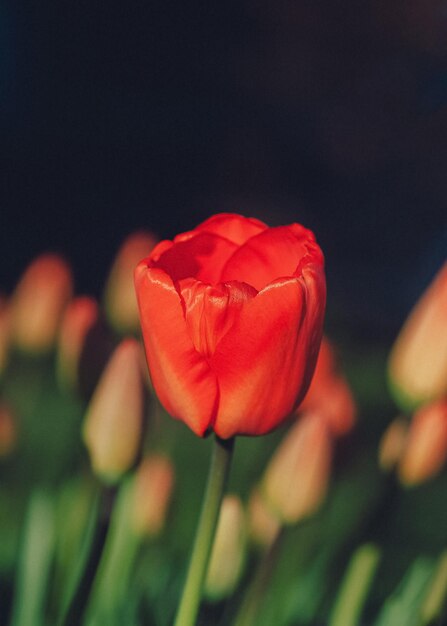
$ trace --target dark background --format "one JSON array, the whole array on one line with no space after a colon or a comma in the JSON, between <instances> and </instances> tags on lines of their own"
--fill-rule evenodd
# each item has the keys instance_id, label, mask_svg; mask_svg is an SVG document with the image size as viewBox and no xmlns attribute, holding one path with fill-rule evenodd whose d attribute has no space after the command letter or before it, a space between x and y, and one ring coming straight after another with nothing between
<instances>
[{"instance_id":1,"label":"dark background","mask_svg":"<svg viewBox=\"0 0 447 626\"><path fill-rule=\"evenodd\" d=\"M149 228L166 238L191 227L215 211L229 210L266 219L271 224L298 221L313 229L327 256L330 321L367 340L387 339L395 333L410 306L447 255L447 9L445 3L426 0L336 0L289 1L243 0L225 3L150 1L125 3L88 1L31 2L7 0L0 7L0 172L0 287L8 292L31 257L47 249L62 251L74 265L78 290L99 294L112 257L123 237L136 228Z\"/></svg>"}]
</instances>

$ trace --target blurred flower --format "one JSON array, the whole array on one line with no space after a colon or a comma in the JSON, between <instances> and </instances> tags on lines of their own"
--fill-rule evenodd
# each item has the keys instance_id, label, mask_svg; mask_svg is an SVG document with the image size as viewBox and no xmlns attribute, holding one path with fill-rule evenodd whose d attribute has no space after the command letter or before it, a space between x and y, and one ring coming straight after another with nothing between
<instances>
[{"instance_id":1,"label":"blurred flower","mask_svg":"<svg viewBox=\"0 0 447 626\"><path fill-rule=\"evenodd\" d=\"M263 547L267 547L271 544L278 533L280 526L279 518L269 509L258 488L255 488L251 494L248 505L249 535L253 542Z\"/></svg>"},{"instance_id":2,"label":"blurred flower","mask_svg":"<svg viewBox=\"0 0 447 626\"><path fill-rule=\"evenodd\" d=\"M320 506L326 495L330 476L332 453L332 443L330 433L326 421L318 412L305 414L294 424L277 449L268 465L261 484L261 490L267 504L278 516L283 524L293 524L315 513Z\"/></svg>"},{"instance_id":3,"label":"blurred flower","mask_svg":"<svg viewBox=\"0 0 447 626\"><path fill-rule=\"evenodd\" d=\"M381 439L379 447L379 465L383 471L388 472L394 469L400 459L406 443L408 430L408 424L406 420L398 417L397 419L393 420L386 430Z\"/></svg>"},{"instance_id":4,"label":"blurred flower","mask_svg":"<svg viewBox=\"0 0 447 626\"><path fill-rule=\"evenodd\" d=\"M99 312L97 303L93 298L86 296L74 298L66 309L62 322L59 335L57 361L57 372L62 385L69 389L74 389L78 387L79 381L79 369L81 356L88 332L89 332L98 319Z\"/></svg>"},{"instance_id":5,"label":"blurred flower","mask_svg":"<svg viewBox=\"0 0 447 626\"><path fill-rule=\"evenodd\" d=\"M10 338L10 307L6 298L0 296L0 377L4 370L8 361L9 346Z\"/></svg>"},{"instance_id":6,"label":"blurred flower","mask_svg":"<svg viewBox=\"0 0 447 626\"><path fill-rule=\"evenodd\" d=\"M416 305L405 323L396 341L390 356L389 367L389 376L392 390L396 401L403 410L411 411L418 406L440 398L447 394L447 264L446 262Z\"/></svg>"},{"instance_id":7,"label":"blurred flower","mask_svg":"<svg viewBox=\"0 0 447 626\"><path fill-rule=\"evenodd\" d=\"M83 433L85 443L89 451L93 469L101 478L110 483L117 482L136 462L141 446L143 430L144 388L141 367L140 345L136 340L127 339L122 341L113 354L100 379L89 406L85 419Z\"/></svg>"},{"instance_id":8,"label":"blurred flower","mask_svg":"<svg viewBox=\"0 0 447 626\"><path fill-rule=\"evenodd\" d=\"M135 333L139 328L139 315L133 279L134 267L153 249L157 241L151 233L142 231L131 234L124 242L119 250L112 267L106 284L104 296L105 309L108 320L113 328L118 332L122 334Z\"/></svg>"},{"instance_id":9,"label":"blurred flower","mask_svg":"<svg viewBox=\"0 0 447 626\"><path fill-rule=\"evenodd\" d=\"M333 435L337 437L345 434L351 430L355 424L357 409L355 401L349 385L342 374L338 371L333 347L327 338L323 337L318 357L315 372L309 390L299 408L299 413L317 410L327 421Z\"/></svg>"},{"instance_id":10,"label":"blurred flower","mask_svg":"<svg viewBox=\"0 0 447 626\"><path fill-rule=\"evenodd\" d=\"M11 334L13 343L21 349L33 353L41 353L47 351L53 347L63 312L72 294L72 277L70 268L62 258L54 254L45 254L38 257L27 267L16 288L12 298L11 321Z\"/></svg>"},{"instance_id":11,"label":"blurred flower","mask_svg":"<svg viewBox=\"0 0 447 626\"><path fill-rule=\"evenodd\" d=\"M143 459L137 470L134 480L132 499L132 523L135 533L139 535L155 536L159 534L163 528L170 501L175 479L174 468L170 460L165 456L155 454Z\"/></svg>"},{"instance_id":12,"label":"blurred flower","mask_svg":"<svg viewBox=\"0 0 447 626\"><path fill-rule=\"evenodd\" d=\"M240 579L245 561L247 540L246 523L243 506L238 496L228 494L223 500L221 508L214 542L207 571L204 588L204 594L209 600L217 601L231 594Z\"/></svg>"},{"instance_id":13,"label":"blurred flower","mask_svg":"<svg viewBox=\"0 0 447 626\"><path fill-rule=\"evenodd\" d=\"M270 229L260 221L231 214L220 214L212 217L191 231L177 236L173 241L162 241L136 269L135 281L148 363L153 385L163 405L170 414L183 421L200 437L212 430L223 439L239 434L261 435L274 429L285 420L305 394L314 369L321 337L326 295L323 255L311 232L298 224Z\"/></svg>"},{"instance_id":14,"label":"blurred flower","mask_svg":"<svg viewBox=\"0 0 447 626\"><path fill-rule=\"evenodd\" d=\"M413 486L435 476L441 469L447 458L447 399L420 408L412 419L405 448L398 467L398 472L401 482L407 486Z\"/></svg>"},{"instance_id":15,"label":"blurred flower","mask_svg":"<svg viewBox=\"0 0 447 626\"><path fill-rule=\"evenodd\" d=\"M9 456L15 448L17 437L17 428L15 419L9 407L4 404L0 404L0 459Z\"/></svg>"}]
</instances>

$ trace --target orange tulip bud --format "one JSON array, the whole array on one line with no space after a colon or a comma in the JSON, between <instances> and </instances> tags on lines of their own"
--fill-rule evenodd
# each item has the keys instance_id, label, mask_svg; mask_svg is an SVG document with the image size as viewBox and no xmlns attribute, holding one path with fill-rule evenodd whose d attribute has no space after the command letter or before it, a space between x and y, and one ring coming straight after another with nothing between
<instances>
[{"instance_id":1,"label":"orange tulip bud","mask_svg":"<svg viewBox=\"0 0 447 626\"><path fill-rule=\"evenodd\" d=\"M245 560L247 539L245 515L240 499L234 495L227 495L223 500L220 512L215 538L207 571L204 589L205 596L211 600L217 601L231 594L238 582L242 573Z\"/></svg>"},{"instance_id":2,"label":"orange tulip bud","mask_svg":"<svg viewBox=\"0 0 447 626\"><path fill-rule=\"evenodd\" d=\"M280 528L280 523L278 518L267 506L258 488L254 489L250 497L248 506L249 526L249 535L253 542L263 547L271 545Z\"/></svg>"},{"instance_id":3,"label":"orange tulip bud","mask_svg":"<svg viewBox=\"0 0 447 626\"><path fill-rule=\"evenodd\" d=\"M150 252L157 242L152 233L140 231L130 235L124 242L115 259L107 281L104 297L107 318L113 328L118 332L123 334L136 332L139 328L139 318L138 307L134 287L133 274L135 266Z\"/></svg>"},{"instance_id":4,"label":"orange tulip bud","mask_svg":"<svg viewBox=\"0 0 447 626\"><path fill-rule=\"evenodd\" d=\"M163 528L175 481L174 468L171 462L167 457L159 455L153 455L144 459L140 465L135 476L132 499L133 503L132 508L133 515L132 524L134 531L137 535L157 536Z\"/></svg>"},{"instance_id":5,"label":"orange tulip bud","mask_svg":"<svg viewBox=\"0 0 447 626\"><path fill-rule=\"evenodd\" d=\"M89 451L93 470L107 482L117 482L135 463L140 450L143 430L144 390L141 368L141 346L136 340L128 339L122 341L113 354L104 371L95 390L86 415L83 432L84 440Z\"/></svg>"},{"instance_id":6,"label":"orange tulip bud","mask_svg":"<svg viewBox=\"0 0 447 626\"><path fill-rule=\"evenodd\" d=\"M72 290L72 277L70 269L66 262L59 256L52 254L44 254L35 259L25 271L16 288L12 302L12 341L22 350L34 353L41 353L47 351L53 347L63 311L71 296Z\"/></svg>"},{"instance_id":7,"label":"orange tulip bud","mask_svg":"<svg viewBox=\"0 0 447 626\"><path fill-rule=\"evenodd\" d=\"M320 349L315 372L309 390L299 408L299 412L318 411L326 420L333 436L338 437L346 434L353 428L356 419L357 407L351 390L345 378L338 372L334 350L328 339L324 336Z\"/></svg>"},{"instance_id":8,"label":"orange tulip bud","mask_svg":"<svg viewBox=\"0 0 447 626\"><path fill-rule=\"evenodd\" d=\"M402 483L407 486L413 486L433 477L439 472L447 458L447 400L439 402L422 407L414 416L410 426L406 446L398 468L399 477Z\"/></svg>"},{"instance_id":9,"label":"orange tulip bud","mask_svg":"<svg viewBox=\"0 0 447 626\"><path fill-rule=\"evenodd\" d=\"M17 438L17 432L15 420L10 410L7 406L2 404L0 407L0 458L6 457L14 450Z\"/></svg>"},{"instance_id":10,"label":"orange tulip bud","mask_svg":"<svg viewBox=\"0 0 447 626\"><path fill-rule=\"evenodd\" d=\"M381 439L379 447L379 464L382 470L386 472L392 471L399 461L404 450L407 437L408 427L406 420L398 418L392 422L385 431Z\"/></svg>"},{"instance_id":11,"label":"orange tulip bud","mask_svg":"<svg viewBox=\"0 0 447 626\"><path fill-rule=\"evenodd\" d=\"M391 384L391 389L399 406L404 410L410 411L423 404L439 399L447 394L447 263L445 263L410 314L401 331L396 341L391 354L389 364L389 376Z\"/></svg>"},{"instance_id":12,"label":"orange tulip bud","mask_svg":"<svg viewBox=\"0 0 447 626\"><path fill-rule=\"evenodd\" d=\"M330 474L332 451L332 442L326 421L318 412L304 414L292 427L277 449L268 466L262 482L262 491L268 505L279 517L284 524L292 524L315 513L324 499L327 491Z\"/></svg>"},{"instance_id":13,"label":"orange tulip bud","mask_svg":"<svg viewBox=\"0 0 447 626\"><path fill-rule=\"evenodd\" d=\"M0 375L3 373L8 361L10 334L10 306L6 299L7 298L0 297Z\"/></svg>"},{"instance_id":14,"label":"orange tulip bud","mask_svg":"<svg viewBox=\"0 0 447 626\"><path fill-rule=\"evenodd\" d=\"M80 359L87 335L98 319L99 312L97 303L92 297L85 296L75 298L66 309L59 334L57 367L59 378L63 386L70 389L75 389L78 385Z\"/></svg>"}]
</instances>

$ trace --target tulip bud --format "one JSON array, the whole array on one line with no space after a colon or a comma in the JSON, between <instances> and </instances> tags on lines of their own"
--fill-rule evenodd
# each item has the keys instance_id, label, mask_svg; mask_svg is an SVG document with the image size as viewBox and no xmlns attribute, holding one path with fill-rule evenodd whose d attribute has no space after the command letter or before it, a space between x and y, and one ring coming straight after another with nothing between
<instances>
[{"instance_id":1,"label":"tulip bud","mask_svg":"<svg viewBox=\"0 0 447 626\"><path fill-rule=\"evenodd\" d=\"M173 465L167 457L159 455L144 458L137 470L134 480L132 500L132 524L134 531L137 535L156 536L161 532L164 526L168 508L170 501L175 479Z\"/></svg>"},{"instance_id":2,"label":"tulip bud","mask_svg":"<svg viewBox=\"0 0 447 626\"><path fill-rule=\"evenodd\" d=\"M445 263L410 314L401 331L396 341L391 354L389 364L389 375L392 391L398 404L403 410L410 411L419 406L440 398L447 394L447 263Z\"/></svg>"},{"instance_id":3,"label":"tulip bud","mask_svg":"<svg viewBox=\"0 0 447 626\"><path fill-rule=\"evenodd\" d=\"M261 494L258 489L254 489L250 497L248 506L249 524L249 533L250 537L254 543L262 547L266 547L272 544L273 540L277 535L280 528L280 523L278 518L267 506Z\"/></svg>"},{"instance_id":4,"label":"tulip bud","mask_svg":"<svg viewBox=\"0 0 447 626\"><path fill-rule=\"evenodd\" d=\"M410 426L406 445L398 469L399 478L404 485L413 486L433 477L439 472L447 458L447 400L439 402L422 407L414 416Z\"/></svg>"},{"instance_id":5,"label":"tulip bud","mask_svg":"<svg viewBox=\"0 0 447 626\"><path fill-rule=\"evenodd\" d=\"M210 600L217 601L231 594L238 582L242 573L246 554L246 525L243 507L239 498L234 495L227 495L222 502L216 533L206 576L204 591L206 597Z\"/></svg>"},{"instance_id":6,"label":"tulip bud","mask_svg":"<svg viewBox=\"0 0 447 626\"><path fill-rule=\"evenodd\" d=\"M114 483L135 464L140 450L143 430L144 393L141 366L140 345L136 340L128 339L122 341L113 354L104 371L95 390L86 415L83 432L84 440L89 451L93 470L107 482Z\"/></svg>"},{"instance_id":7,"label":"tulip bud","mask_svg":"<svg viewBox=\"0 0 447 626\"><path fill-rule=\"evenodd\" d=\"M118 332L122 334L138 332L139 326L139 315L133 279L133 273L136 266L153 248L156 243L155 237L150 233L141 231L131 235L125 240L116 257L109 275L106 285L104 297L105 308L108 320L113 328Z\"/></svg>"},{"instance_id":8,"label":"tulip bud","mask_svg":"<svg viewBox=\"0 0 447 626\"><path fill-rule=\"evenodd\" d=\"M329 480L332 452L332 444L327 424L320 414L316 412L304 414L292 427L280 444L269 464L262 481L262 491L267 504L279 517L283 524L293 524L315 513L324 499L326 494Z\"/></svg>"},{"instance_id":9,"label":"tulip bud","mask_svg":"<svg viewBox=\"0 0 447 626\"><path fill-rule=\"evenodd\" d=\"M0 458L7 457L14 450L16 442L17 436L16 426L14 418L9 408L5 405L0 405Z\"/></svg>"},{"instance_id":10,"label":"tulip bud","mask_svg":"<svg viewBox=\"0 0 447 626\"><path fill-rule=\"evenodd\" d=\"M299 407L299 412L318 411L326 420L333 436L338 437L346 434L352 429L355 423L357 410L355 401L350 388L344 377L338 372L334 350L328 339L324 337L321 346L314 375L309 389L303 401Z\"/></svg>"},{"instance_id":11,"label":"tulip bud","mask_svg":"<svg viewBox=\"0 0 447 626\"><path fill-rule=\"evenodd\" d=\"M10 308L6 299L0 296L0 375L2 374L6 367L8 359L10 332Z\"/></svg>"},{"instance_id":12,"label":"tulip bud","mask_svg":"<svg viewBox=\"0 0 447 626\"><path fill-rule=\"evenodd\" d=\"M57 362L57 370L62 386L69 389L74 389L78 386L79 380L79 368L81 356L87 335L93 326L97 322L99 313L97 303L92 297L85 296L75 298L68 306L64 315L59 335Z\"/></svg>"},{"instance_id":13,"label":"tulip bud","mask_svg":"<svg viewBox=\"0 0 447 626\"><path fill-rule=\"evenodd\" d=\"M379 447L379 465L384 472L388 472L392 471L399 461L404 450L407 437L408 428L406 420L397 418L387 428L381 439Z\"/></svg>"},{"instance_id":14,"label":"tulip bud","mask_svg":"<svg viewBox=\"0 0 447 626\"><path fill-rule=\"evenodd\" d=\"M44 254L35 259L27 268L17 286L13 296L11 317L12 329L12 340L18 348L27 352L38 353L46 352L54 345L60 321L65 307L71 296L72 290L72 275L69 267L61 257L53 254Z\"/></svg>"}]
</instances>

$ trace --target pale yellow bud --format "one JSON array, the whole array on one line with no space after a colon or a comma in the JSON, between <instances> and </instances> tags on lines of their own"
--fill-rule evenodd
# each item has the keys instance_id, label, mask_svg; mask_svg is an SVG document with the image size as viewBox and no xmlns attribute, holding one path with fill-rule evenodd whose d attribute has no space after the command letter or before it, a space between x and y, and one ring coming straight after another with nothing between
<instances>
[{"instance_id":1,"label":"pale yellow bud","mask_svg":"<svg viewBox=\"0 0 447 626\"><path fill-rule=\"evenodd\" d=\"M141 370L141 346L136 340L127 339L122 341L111 357L103 373L95 390L86 415L83 432L84 440L89 451L93 470L106 481L115 482L135 464L140 449L143 430L144 396L143 376Z\"/></svg>"},{"instance_id":2,"label":"pale yellow bud","mask_svg":"<svg viewBox=\"0 0 447 626\"><path fill-rule=\"evenodd\" d=\"M250 537L253 542L263 547L269 547L277 535L280 528L280 522L277 516L269 509L262 496L259 489L254 489L251 494L248 506L249 530Z\"/></svg>"},{"instance_id":3,"label":"pale yellow bud","mask_svg":"<svg viewBox=\"0 0 447 626\"><path fill-rule=\"evenodd\" d=\"M410 425L407 441L398 469L399 478L404 485L413 486L435 476L441 469L447 458L447 400L421 407L414 416Z\"/></svg>"},{"instance_id":4,"label":"pale yellow bud","mask_svg":"<svg viewBox=\"0 0 447 626\"><path fill-rule=\"evenodd\" d=\"M28 266L18 284L12 298L11 321L11 334L13 343L22 350L36 354L48 351L54 344L63 312L72 294L72 278L70 268L62 258L53 254L46 254L37 258Z\"/></svg>"},{"instance_id":5,"label":"pale yellow bud","mask_svg":"<svg viewBox=\"0 0 447 626\"><path fill-rule=\"evenodd\" d=\"M205 582L204 593L208 599L217 601L231 594L239 581L245 561L247 537L245 516L242 504L239 498L234 495L227 495L223 500L221 508L214 542L209 563Z\"/></svg>"},{"instance_id":6,"label":"pale yellow bud","mask_svg":"<svg viewBox=\"0 0 447 626\"><path fill-rule=\"evenodd\" d=\"M418 406L439 399L447 394L447 263L445 263L412 311L401 331L396 341L390 356L389 367L389 373L391 388L396 400L404 410L412 410Z\"/></svg>"},{"instance_id":7,"label":"pale yellow bud","mask_svg":"<svg viewBox=\"0 0 447 626\"><path fill-rule=\"evenodd\" d=\"M161 532L164 526L168 509L170 502L175 480L174 468L172 462L165 456L155 454L144 459L138 468L134 479L132 497L132 528L137 535L156 536Z\"/></svg>"},{"instance_id":8,"label":"pale yellow bud","mask_svg":"<svg viewBox=\"0 0 447 626\"><path fill-rule=\"evenodd\" d=\"M315 513L324 499L327 491L330 474L332 451L332 442L325 419L317 412L303 414L288 432L276 451L268 466L261 484L261 488L267 504L279 517L283 524L293 524Z\"/></svg>"},{"instance_id":9,"label":"pale yellow bud","mask_svg":"<svg viewBox=\"0 0 447 626\"><path fill-rule=\"evenodd\" d=\"M10 409L6 405L2 404L0 406L0 458L5 457L11 454L15 447L17 439L17 429L14 417Z\"/></svg>"},{"instance_id":10,"label":"pale yellow bud","mask_svg":"<svg viewBox=\"0 0 447 626\"><path fill-rule=\"evenodd\" d=\"M391 423L385 431L381 439L379 447L379 464L382 470L386 472L392 471L399 461L405 446L407 436L408 426L406 420L398 418L391 422Z\"/></svg>"},{"instance_id":11,"label":"pale yellow bud","mask_svg":"<svg viewBox=\"0 0 447 626\"><path fill-rule=\"evenodd\" d=\"M124 242L115 259L106 284L104 299L107 317L112 327L118 332L123 334L136 332L140 328L137 302L135 292L133 275L135 267L144 257L148 256L157 241L151 233L141 231L130 235Z\"/></svg>"},{"instance_id":12,"label":"pale yellow bud","mask_svg":"<svg viewBox=\"0 0 447 626\"><path fill-rule=\"evenodd\" d=\"M66 309L62 322L59 335L57 361L57 372L62 385L69 389L75 389L78 385L80 359L87 335L97 321L99 313L96 301L92 297L85 296L73 299Z\"/></svg>"}]
</instances>

